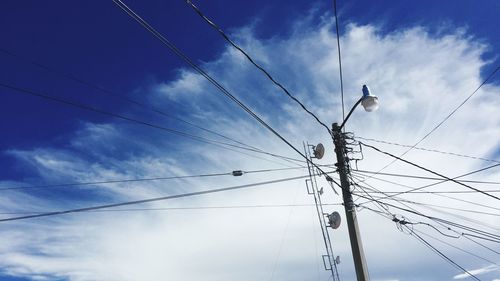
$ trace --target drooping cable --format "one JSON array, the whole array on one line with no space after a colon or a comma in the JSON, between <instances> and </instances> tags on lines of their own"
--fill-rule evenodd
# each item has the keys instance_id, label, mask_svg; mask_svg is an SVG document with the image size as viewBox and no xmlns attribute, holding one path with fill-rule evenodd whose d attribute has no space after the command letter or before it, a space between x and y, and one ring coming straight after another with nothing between
<instances>
[{"instance_id":1,"label":"drooping cable","mask_svg":"<svg viewBox=\"0 0 500 281\"><path fill-rule=\"evenodd\" d=\"M418 211L405 208L398 206L385 202L377 201L380 203L385 205L389 207L395 208L406 212L420 216L436 222L441 223L468 231L469 232L461 232L461 233L454 231L461 236L468 236L478 238L484 240L490 241L491 242L500 243L500 235L464 225L447 220L432 216L426 215ZM365 196L358 193L356 196L361 197L367 199L371 199ZM426 223L421 223L428 226L432 226ZM450 227L446 228L453 231Z\"/></svg>"},{"instance_id":2,"label":"drooping cable","mask_svg":"<svg viewBox=\"0 0 500 281\"><path fill-rule=\"evenodd\" d=\"M477 280L481 280L476 277L476 276L472 274L464 268L447 256L441 251L440 251L416 233L416 231L413 227L407 226L415 224L404 220L400 220L393 217L391 220L396 222L399 226L397 227L402 231L405 227L408 232L406 233L416 238L420 242L437 254L446 261L455 267L461 270ZM377 211L367 207L363 207L374 212L384 217L386 217ZM479 256L475 255L476 254L470 253L478 258ZM463 250L468 253L470 252ZM485 259L481 257L480 257L480 258Z\"/></svg>"},{"instance_id":3,"label":"drooping cable","mask_svg":"<svg viewBox=\"0 0 500 281\"><path fill-rule=\"evenodd\" d=\"M110 208L148 203L168 200L195 196L222 192L241 189L245 189L259 186L295 180L302 179L309 177L309 175L305 176L300 176L267 181L255 183L234 186L221 188L211 189L200 191L165 196L145 199L139 200L116 203L95 206L80 208L71 209L60 211L48 212L30 215L6 218L0 219L0 222L14 221L19 220L42 217L54 216L73 213L86 212L90 211Z\"/></svg>"},{"instance_id":4,"label":"drooping cable","mask_svg":"<svg viewBox=\"0 0 500 281\"><path fill-rule=\"evenodd\" d=\"M451 264L464 272L468 275L476 280L480 281L482 281L470 272L447 256L442 252L436 248L434 246L424 239L418 234L406 226L412 233L412 236L417 238L417 240L423 243L435 252L441 257L445 260Z\"/></svg>"},{"instance_id":5,"label":"drooping cable","mask_svg":"<svg viewBox=\"0 0 500 281\"><path fill-rule=\"evenodd\" d=\"M91 210L86 212L106 212L118 213L122 212L124 213L133 212L156 211L173 211L180 210L178 211L187 210L224 210L231 209L264 208L278 208L301 207L314 207L314 204L260 204L256 205L229 205L207 206L176 207L170 207L148 208L129 208L111 209L107 209ZM29 214L33 214L46 213L51 211L42 210L44 211L20 211L4 212L0 212L0 215L12 215ZM328 203L324 205L329 205L333 206L342 205L342 203Z\"/></svg>"},{"instance_id":6,"label":"drooping cable","mask_svg":"<svg viewBox=\"0 0 500 281\"><path fill-rule=\"evenodd\" d=\"M448 181L451 181L458 184L475 191L500 201L500 198L496 196L483 191L471 186L461 182L454 179L441 174L424 167L402 158L394 155L388 152L386 152L378 148L371 145L366 144L362 142L358 142L363 146L368 147L388 156L393 157L393 158L418 168L433 174L441 177Z\"/></svg>"},{"instance_id":7,"label":"drooping cable","mask_svg":"<svg viewBox=\"0 0 500 281\"><path fill-rule=\"evenodd\" d=\"M228 176L238 176L246 174L269 172L278 171L297 169L302 169L306 168L298 167L293 167L291 168L287 168L267 169L244 171L240 170L236 170L231 172L206 174L190 175L178 176L160 177L140 178L126 179L106 180L98 181L78 182L66 183L52 184L42 185L28 186L6 187L0 187L0 191L11 190L34 189L45 189L65 187L80 186L101 185L121 183L145 182L156 181L161 181L178 179L197 178L211 177Z\"/></svg>"},{"instance_id":8,"label":"drooping cable","mask_svg":"<svg viewBox=\"0 0 500 281\"><path fill-rule=\"evenodd\" d=\"M300 105L302 109L310 115L331 134L330 128L325 124L300 101L296 97L292 95L288 89L279 82L265 69L259 64L244 50L231 39L221 28L210 19L190 0L186 0L186 3L189 4L192 9L207 23L215 30L232 46L245 56L248 61L262 72L269 80L283 91L287 96Z\"/></svg>"}]
</instances>

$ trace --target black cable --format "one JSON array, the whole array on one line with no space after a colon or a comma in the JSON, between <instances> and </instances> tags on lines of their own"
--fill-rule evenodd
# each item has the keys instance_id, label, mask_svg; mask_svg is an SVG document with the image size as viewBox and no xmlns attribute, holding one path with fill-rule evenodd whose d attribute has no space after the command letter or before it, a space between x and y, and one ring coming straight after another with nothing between
<instances>
[{"instance_id":1,"label":"black cable","mask_svg":"<svg viewBox=\"0 0 500 281\"><path fill-rule=\"evenodd\" d=\"M64 187L75 186L98 185L106 184L125 183L136 182L157 181L177 179L196 178L208 177L227 176L234 176L236 172L241 172L243 176L243 174L259 173L264 172L279 171L295 169L304 169L300 167L294 168L263 169L263 170L240 171L240 170L231 172L223 173L202 174L194 175L159 177L143 178L127 179L109 180L86 182L80 182L66 183L54 184L42 185L30 186L8 187L0 187L0 191L10 190L33 189L42 189Z\"/></svg>"},{"instance_id":2,"label":"black cable","mask_svg":"<svg viewBox=\"0 0 500 281\"><path fill-rule=\"evenodd\" d=\"M355 137L363 140L370 141L385 144L393 145L408 148L413 147L413 149L430 152L438 153L442 154L449 155L466 158L485 161L487 162L500 163L500 161L496 160L473 156L444 151L432 149L428 149L419 147L414 147L411 145L400 144L398 143L381 140L379 140L371 138L366 138L358 136Z\"/></svg>"},{"instance_id":3,"label":"black cable","mask_svg":"<svg viewBox=\"0 0 500 281\"><path fill-rule=\"evenodd\" d=\"M453 248L468 254L482 260L492 264L495 265L500 266L500 264L499 264L495 262L478 255L475 254L469 251L463 249L454 245L443 240L426 233L413 229L413 231L430 238L440 242Z\"/></svg>"},{"instance_id":4,"label":"black cable","mask_svg":"<svg viewBox=\"0 0 500 281\"><path fill-rule=\"evenodd\" d=\"M205 78L223 94L230 99L250 115L262 125L285 143L307 161L311 163L315 167L323 174L326 175L324 171L311 161L299 150L288 141L244 104L219 83L200 67L196 64L171 42L138 15L120 0L113 0L114 3L131 17L160 41L179 57L189 65L197 72Z\"/></svg>"},{"instance_id":5,"label":"black cable","mask_svg":"<svg viewBox=\"0 0 500 281\"><path fill-rule=\"evenodd\" d=\"M331 136L331 131L329 127L320 120L316 115L306 108L304 104L291 94L282 84L275 80L273 76L253 59L249 54L238 45L217 25L210 19L193 3L189 0L186 0L186 3L189 4L192 9L207 23L215 30L232 46L245 56L248 60L252 64L262 72L270 81L281 89L287 96L293 100L302 107L302 109L312 116L319 124L326 128Z\"/></svg>"},{"instance_id":6,"label":"black cable","mask_svg":"<svg viewBox=\"0 0 500 281\"><path fill-rule=\"evenodd\" d=\"M387 197L392 197L404 194L411 193L433 186L446 182L447 182L447 180L443 180L432 184L430 184L416 188L411 189L406 191L400 192L394 193L396 194L387 195ZM456 179L470 175L484 171L495 167L500 166L500 164L497 164L486 167L473 171L461 175L453 178L453 179L457 180ZM443 195L440 195L448 198L452 198L456 200L460 200L460 199ZM469 202L471 201L467 201L463 200L463 202ZM474 192L476 191L471 191Z\"/></svg>"},{"instance_id":7,"label":"black cable","mask_svg":"<svg viewBox=\"0 0 500 281\"><path fill-rule=\"evenodd\" d=\"M228 143L209 139L192 134L173 129L147 122L136 119L119 114L106 111L92 106L79 103L56 97L26 89L10 85L0 82L0 86L21 93L37 97L67 105L90 111L120 119L157 129L165 132L209 144L228 150L240 153L252 157L267 161L284 165L283 163L276 162L271 160L248 154L229 148L232 147L257 153L280 158L293 159L291 158L249 148ZM297 161L301 160L295 159Z\"/></svg>"},{"instance_id":8,"label":"black cable","mask_svg":"<svg viewBox=\"0 0 500 281\"><path fill-rule=\"evenodd\" d=\"M407 225L412 225L416 224L408 221L403 220L403 221L396 219L395 217L391 218L386 217L378 211L372 209L365 206L363 208L367 209L393 221L401 225L401 231L404 226L408 231L408 234L413 236L419 241L435 252L441 257L456 267L462 270L474 278L478 280L475 276L449 258L436 248L432 246L432 245L417 234L415 232L423 233L414 229ZM448 243L438 239L432 236L425 234L426 235L439 241L445 243L450 246L472 255L486 261L495 264L497 264L482 257L465 250L459 248ZM434 229L438 230L442 234L437 228ZM428 224L426 225L433 226Z\"/></svg>"},{"instance_id":9,"label":"black cable","mask_svg":"<svg viewBox=\"0 0 500 281\"><path fill-rule=\"evenodd\" d=\"M214 131L198 125L188 121L176 116L169 114L155 107L127 97L109 90L90 82L84 80L71 74L67 73L63 71L52 68L44 64L30 60L31 59L24 58L17 54L4 48L0 48L0 52L1 52L17 59L22 59L37 67L46 71L66 78L101 92L108 95L127 102L129 103L156 113L168 118L178 121L193 127L204 131L239 144L246 146L250 148L257 149L257 148Z\"/></svg>"},{"instance_id":10,"label":"black cable","mask_svg":"<svg viewBox=\"0 0 500 281\"><path fill-rule=\"evenodd\" d=\"M493 198L497 200L500 200L500 198L496 196L483 191L466 184L465 184L454 179L441 174L421 166L412 162L399 157L387 152L381 150L373 146L360 142L361 145L371 148L381 153L392 157L403 162L431 173L441 177L447 180L447 181L451 181L480 193Z\"/></svg>"},{"instance_id":11,"label":"black cable","mask_svg":"<svg viewBox=\"0 0 500 281\"><path fill-rule=\"evenodd\" d=\"M457 223L447 220L427 215L417 211L404 208L388 203L375 200L384 205L391 207L410 213L420 216L439 223L443 223L455 227L478 234L483 236L478 236L468 233L458 233L462 236L470 236L497 243L500 243L500 235L481 230L471 227L470 227ZM359 194L355 194L356 196L361 197L366 199L370 199L370 198ZM452 230L452 229L448 227L448 230ZM430 224L422 223L428 225Z\"/></svg>"},{"instance_id":12,"label":"black cable","mask_svg":"<svg viewBox=\"0 0 500 281\"><path fill-rule=\"evenodd\" d=\"M333 0L333 4L335 20L336 32L336 36L338 52L339 72L341 94L342 115L344 121L345 119L344 96L343 80L342 63L341 55L340 38L339 25L338 21L337 8L337 1Z\"/></svg>"},{"instance_id":13,"label":"black cable","mask_svg":"<svg viewBox=\"0 0 500 281\"><path fill-rule=\"evenodd\" d=\"M425 135L418 141L407 150L400 155L399 157L401 157L405 155L413 149L423 141L435 131L454 114L459 109L484 85L500 70L500 66L497 66L490 74L472 93L449 114L430 131ZM382 171L400 159L396 158L395 159L380 169L379 172Z\"/></svg>"},{"instance_id":14,"label":"black cable","mask_svg":"<svg viewBox=\"0 0 500 281\"><path fill-rule=\"evenodd\" d=\"M433 204L418 202L410 200L398 198L375 197L373 197L369 194L370 192L363 191L373 200L377 199L378 200L388 199L400 202L403 202L416 205L435 207L440 208L453 210L472 213L485 215L496 216L500 216L500 214L496 213L483 212L481 211L467 209L459 208L444 206ZM367 203L366 201L365 203L361 203L360 205ZM379 193L386 193L384 192L376 192Z\"/></svg>"},{"instance_id":15,"label":"black cable","mask_svg":"<svg viewBox=\"0 0 500 281\"><path fill-rule=\"evenodd\" d=\"M59 211L49 212L31 215L27 215L23 216L0 219L0 222L20 220L33 218L44 217L67 214L72 213L85 212L95 210L111 208L123 206L133 205L154 202L167 200L188 197L208 194L240 189L244 189L252 187L277 183L307 178L309 175L305 176L300 176L275 180L261 182L234 186L222 188L212 189L194 192L172 195L146 199L125 202L108 204L88 207L64 210L65 211Z\"/></svg>"},{"instance_id":16,"label":"black cable","mask_svg":"<svg viewBox=\"0 0 500 281\"><path fill-rule=\"evenodd\" d=\"M444 180L442 178L434 177L430 177L411 175L406 174L388 173L380 172L380 173L373 171L359 170L355 169L350 171L364 174L374 174L387 176L400 177L417 179L434 180L438 180L440 181ZM458 180L458 181L466 183L474 183L485 184L500 185L500 182L490 181L467 180L466 180ZM374 178L379 180L383 180L382 179L374 177L370 177L370 178ZM465 193L470 192L469 190Z\"/></svg>"},{"instance_id":17,"label":"black cable","mask_svg":"<svg viewBox=\"0 0 500 281\"><path fill-rule=\"evenodd\" d=\"M433 246L419 235L412 230L406 226L411 232L413 234L411 235L417 238L417 240L418 240L423 243L437 253L437 254L448 262L450 263L461 270L466 273L473 278L479 281L481 281L481 280L464 268L455 262L450 258Z\"/></svg>"}]
</instances>

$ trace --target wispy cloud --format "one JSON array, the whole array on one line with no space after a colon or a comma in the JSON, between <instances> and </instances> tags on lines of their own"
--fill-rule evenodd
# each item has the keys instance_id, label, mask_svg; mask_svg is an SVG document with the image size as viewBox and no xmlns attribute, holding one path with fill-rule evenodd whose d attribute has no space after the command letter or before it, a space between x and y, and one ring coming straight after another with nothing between
<instances>
[{"instance_id":1,"label":"wispy cloud","mask_svg":"<svg viewBox=\"0 0 500 281\"><path fill-rule=\"evenodd\" d=\"M469 273L476 276L491 272L498 271L500 268L500 267L495 265L492 265L472 270L468 270ZM465 273L459 274L454 276L453 279L463 279L468 278L471 276L469 274L464 272Z\"/></svg>"},{"instance_id":2,"label":"wispy cloud","mask_svg":"<svg viewBox=\"0 0 500 281\"><path fill-rule=\"evenodd\" d=\"M257 280L269 278L278 252L281 259L275 276L288 280L304 280L316 274L321 257L321 241L312 209L306 208L294 212L287 227L290 208L270 209L250 209L171 212L89 213L0 225L3 237L0 243L0 266L6 274L40 279L63 278L79 281L102 280L158 280L159 276L168 276L168 280ZM481 57L486 47L459 30L431 36L424 27L416 27L385 34L376 27L351 24L342 38L346 103L349 107L360 95L361 84L368 84L381 101L380 111L374 114L355 113L347 127L356 134L410 144L430 129L481 83L480 70L486 63ZM82 128L68 137L69 147L37 147L30 149L13 149L9 153L35 175L26 182L80 181L204 173L277 166L202 143L180 140L162 133L112 122L102 124L82 124ZM330 21L316 26L304 20L297 22L290 36L259 40L248 27L235 32L238 38L244 38L243 45L298 97L326 122L339 121L341 115L338 89L335 38ZM225 49L215 60L204 63L203 67L252 107L299 148L302 141L331 143L321 128L256 71L235 50ZM177 79L160 82L144 93L157 104L169 104L170 100L189 105L192 111L186 118L213 130L280 154L293 155L288 149L225 100L201 78L188 70L182 69ZM119 184L88 187L82 191L92 191L92 198L73 198L83 190L79 187L54 202L49 192L41 195L19 192L8 193L0 199L2 211L56 209L95 202L128 200L283 177L298 173L285 172L272 175L138 184ZM495 150L500 132L499 100L492 95L500 90L497 86L488 85L428 140L422 146L487 157ZM373 276L398 276L396 280L405 280L417 271L402 270L411 258L413 270L430 273L425 280L443 280L436 276L437 272L449 277L449 272L409 237L398 233L391 222L385 222L362 212L360 217L367 256ZM148 207L312 202L305 193L303 183L298 182L259 189L149 205ZM427 153L410 153L410 159L452 176L479 167L479 163ZM336 253L343 256L341 276L353 276L345 225L332 235ZM390 161L367 151L362 166L373 170ZM329 148L323 163L333 163L333 149ZM393 165L392 170L417 173L401 165ZM492 203L479 195L471 195L468 200L481 200L485 204ZM495 271L490 266L473 271L479 274ZM498 219L490 218L481 221L498 226ZM280 254L277 241L282 239L285 246ZM192 128L177 125L182 129L200 133ZM329 201L340 200L328 192ZM486 177L498 179L498 173L492 173ZM383 147L394 152L401 151L392 147Z\"/></svg>"}]
</instances>

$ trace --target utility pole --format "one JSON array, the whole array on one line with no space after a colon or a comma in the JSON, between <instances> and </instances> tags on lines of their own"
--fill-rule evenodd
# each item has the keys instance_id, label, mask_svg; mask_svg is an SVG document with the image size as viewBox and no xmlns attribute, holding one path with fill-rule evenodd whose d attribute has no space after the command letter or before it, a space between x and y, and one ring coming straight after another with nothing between
<instances>
[{"instance_id":1,"label":"utility pole","mask_svg":"<svg viewBox=\"0 0 500 281\"><path fill-rule=\"evenodd\" d=\"M340 126L336 123L333 123L332 130L337 160L337 167L340 179L346 216L351 247L354 261L355 269L358 281L369 281L368 271L365 259L358 225L356 212L350 188L350 182L348 176L350 172L349 167L348 160L346 156L346 146L345 135L342 131L342 126Z\"/></svg>"}]
</instances>

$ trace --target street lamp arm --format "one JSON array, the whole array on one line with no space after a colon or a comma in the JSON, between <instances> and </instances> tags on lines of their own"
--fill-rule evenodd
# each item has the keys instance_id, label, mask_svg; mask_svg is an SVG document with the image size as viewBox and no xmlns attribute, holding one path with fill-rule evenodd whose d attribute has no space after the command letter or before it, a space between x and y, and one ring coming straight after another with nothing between
<instances>
[{"instance_id":1,"label":"street lamp arm","mask_svg":"<svg viewBox=\"0 0 500 281\"><path fill-rule=\"evenodd\" d=\"M354 111L357 106L361 103L364 98L364 96L362 96L354 105L351 109L346 117L343 121L338 129L340 132L344 126L346 122L350 117Z\"/></svg>"}]
</instances>

